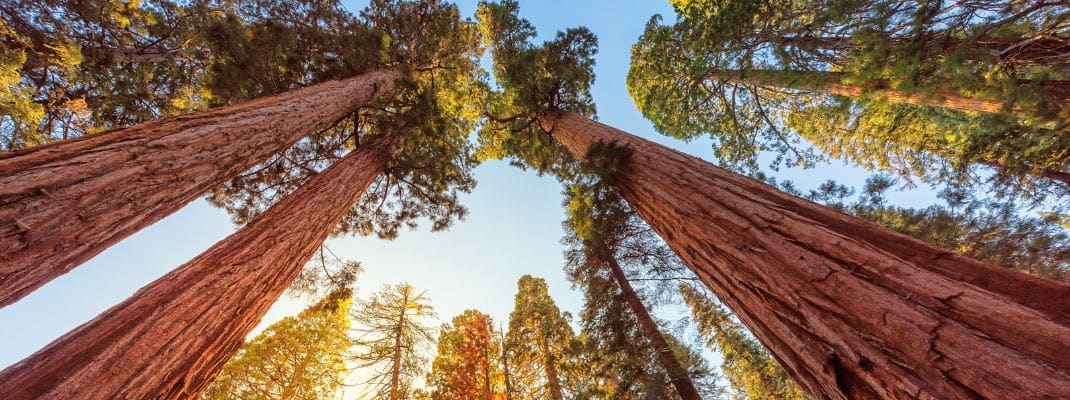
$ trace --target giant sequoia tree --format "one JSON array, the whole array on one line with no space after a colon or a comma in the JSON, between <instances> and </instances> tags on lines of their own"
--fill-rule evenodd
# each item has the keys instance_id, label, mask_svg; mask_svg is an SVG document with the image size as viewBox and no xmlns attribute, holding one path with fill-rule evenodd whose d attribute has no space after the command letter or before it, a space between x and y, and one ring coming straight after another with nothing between
<instances>
[{"instance_id":1,"label":"giant sequoia tree","mask_svg":"<svg viewBox=\"0 0 1070 400\"><path fill-rule=\"evenodd\" d=\"M312 81L278 78L275 70L265 72L240 61L242 55L262 48L231 41L213 65L216 78L228 82L275 82L267 88L246 84L240 91L211 87L223 97L237 100L354 73L371 67L382 70L337 83L323 84L206 113L167 119L81 139L5 155L0 160L0 220L8 221L0 230L0 247L6 252L0 305L10 303L127 236L165 216L228 179L238 176L229 184L213 192L212 200L233 212L237 221L244 223L357 145L362 133L404 134L401 151L387 174L377 180L369 194L344 218L340 231L375 232L391 238L401 226L413 226L417 217L429 217L435 229L443 229L466 212L455 195L474 186L469 172L474 164L465 140L474 123L483 87L474 61L478 56L478 36L474 25L460 19L456 7L436 1L414 2L378 2L369 5L358 33L333 35L361 43L369 29L383 36L407 38L381 51L379 46L358 48L383 55L384 62L369 65L342 60L322 63L297 75ZM369 106L368 100L392 88L401 74L409 77L398 92ZM255 30L257 22L245 24L240 21L212 28ZM310 34L297 28L280 29L299 39ZM358 118L348 119L359 107L367 105ZM415 26L407 22L415 18L424 22ZM276 129L285 131L285 136L274 135ZM238 38L250 34L239 30Z\"/></svg>"},{"instance_id":2,"label":"giant sequoia tree","mask_svg":"<svg viewBox=\"0 0 1070 400\"><path fill-rule=\"evenodd\" d=\"M441 31L424 32L421 24L405 45L391 48L400 70L419 70L414 65L435 65L425 76L417 72L398 83L398 90L375 104L374 111L361 116L358 130L351 135L359 145L324 171L309 171L309 180L273 206L252 218L244 228L205 253L147 287L123 303L4 372L4 391L18 399L51 393L86 398L139 397L153 393L165 398L196 395L229 357L267 309L300 272L302 266L340 222L345 230L355 202L372 182L389 169L391 177L409 178L408 190L418 190L425 196L396 203L399 220L411 220L436 209L435 199L455 199L454 190L470 187L470 155L462 144L472 122L464 112L464 94L478 93L479 85L471 86L475 51L452 51L460 47L478 45L472 24L459 20L456 7L430 2L375 2L368 11L369 20L380 14L384 22L392 21L400 30L390 34L405 34L404 27L413 27L403 19L414 15L439 19ZM459 214L455 211L434 218L435 226L441 228ZM104 374L111 378L87 386L85 378ZM451 85L435 85L436 78L450 77ZM132 342L113 339L122 334ZM135 327L128 321L142 321ZM457 37L472 39L458 42Z\"/></svg>"},{"instance_id":3,"label":"giant sequoia tree","mask_svg":"<svg viewBox=\"0 0 1070 400\"><path fill-rule=\"evenodd\" d=\"M776 189L573 114L565 113L546 121L553 124L552 136L578 155L599 142L614 142L634 150L627 159L629 168L613 186L701 278L744 322L813 397L862 398L928 393L936 397L1011 396L1027 393L1041 397L1060 397L1070 390L1059 382L1070 382L1062 350L1068 327L1068 306L1064 300L1070 287L969 259L783 193ZM1001 315L999 322L989 317L993 312Z\"/></svg>"},{"instance_id":4,"label":"giant sequoia tree","mask_svg":"<svg viewBox=\"0 0 1070 400\"><path fill-rule=\"evenodd\" d=\"M778 155L777 161L807 165L825 158L807 145L867 167L947 185L994 184L1006 188L1004 196L1020 195L1034 200L1059 199L1067 195L1069 176L1066 135L1066 64L1065 48L1070 42L1059 22L1068 12L1064 4L1050 3L991 5L984 3L961 4L836 0L774 4L739 1L678 1L676 23L666 26L654 17L635 47L627 84L637 105L661 133L680 138L712 136L720 161L739 168L755 169L758 154L766 150ZM1013 117L992 112L1029 116Z\"/></svg>"},{"instance_id":5,"label":"giant sequoia tree","mask_svg":"<svg viewBox=\"0 0 1070 400\"><path fill-rule=\"evenodd\" d=\"M590 120L557 100L575 98L591 80L589 42L572 40L569 46L550 41L540 49L528 44L532 30L508 12L499 12L493 25L503 31L494 36L495 75L505 92L541 94L536 88L581 89L573 94L550 91L530 102L512 101L516 115L534 115L541 131L516 133L496 143L513 143L515 149L547 148L550 137L578 158L587 157L592 146L624 147L619 173L611 185L724 303L735 312L810 396L822 398L935 397L950 398L1027 396L1060 397L1070 393L1070 365L1065 351L1070 330L1070 303L1063 301L1070 292L1070 286L975 261L795 197L764 184ZM524 57L533 52L549 58L554 52L582 56L562 74ZM554 83L556 77L584 80Z\"/></svg>"},{"instance_id":6,"label":"giant sequoia tree","mask_svg":"<svg viewBox=\"0 0 1070 400\"><path fill-rule=\"evenodd\" d=\"M272 305L301 271L304 265L375 177L388 167L397 138L381 135L373 138L238 231L180 267L143 288L130 298L58 339L29 357L0 372L0 390L10 399L61 398L101 399L126 398L149 398L172 399L195 397L208 385Z\"/></svg>"},{"instance_id":7,"label":"giant sequoia tree","mask_svg":"<svg viewBox=\"0 0 1070 400\"><path fill-rule=\"evenodd\" d=\"M174 212L216 186L305 136L324 128L349 115L374 97L388 91L400 76L396 70L386 70L213 110L141 124L133 127L0 155L0 230L1 274L5 277L0 284L0 306L10 304L51 280L65 273L117 242Z\"/></svg>"}]
</instances>

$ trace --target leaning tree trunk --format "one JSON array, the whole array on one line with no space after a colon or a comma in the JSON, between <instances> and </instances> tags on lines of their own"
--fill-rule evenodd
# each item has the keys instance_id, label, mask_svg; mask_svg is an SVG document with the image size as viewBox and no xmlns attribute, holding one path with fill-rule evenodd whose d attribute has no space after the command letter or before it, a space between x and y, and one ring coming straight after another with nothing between
<instances>
[{"instance_id":1,"label":"leaning tree trunk","mask_svg":"<svg viewBox=\"0 0 1070 400\"><path fill-rule=\"evenodd\" d=\"M43 349L0 373L0 392L8 400L49 399L195 399L242 344L244 339L288 286L373 179L387 168L393 149L394 138L381 136L371 140L306 183L240 230L180 267L142 289L127 300L53 342Z\"/></svg>"},{"instance_id":2,"label":"leaning tree trunk","mask_svg":"<svg viewBox=\"0 0 1070 400\"><path fill-rule=\"evenodd\" d=\"M572 113L543 116L542 123L561 144L580 158L595 142L615 142L633 149L627 169L613 184L616 189L717 296L735 312L811 397L825 399L914 398L1070 398L1070 286L969 259L806 200L780 192L773 187Z\"/></svg>"},{"instance_id":3,"label":"leaning tree trunk","mask_svg":"<svg viewBox=\"0 0 1070 400\"><path fill-rule=\"evenodd\" d=\"M861 98L866 97L884 100L891 103L938 107L952 110L1001 114L1021 115L1025 112L1017 106L1007 110L1003 102L997 100L966 97L953 90L939 90L931 94L912 93L888 88L886 82L878 81L868 85L846 84L842 82L843 72L806 71L792 70L787 71L767 70L751 70L744 72L736 70L726 70L721 77L729 82L751 84L761 86L773 86L812 91L852 98ZM1062 81L1052 81L1045 88L1056 104L1063 104L1070 100L1070 82Z\"/></svg>"},{"instance_id":4,"label":"leaning tree trunk","mask_svg":"<svg viewBox=\"0 0 1070 400\"><path fill-rule=\"evenodd\" d=\"M697 390L686 369L676 357L665 337L631 285L616 259L609 255L604 261L609 267L611 274L621 289L625 301L636 317L642 330L651 343L662 367L666 370L671 382L682 399L687 400L701 400L702 398Z\"/></svg>"},{"instance_id":5,"label":"leaning tree trunk","mask_svg":"<svg viewBox=\"0 0 1070 400\"><path fill-rule=\"evenodd\" d=\"M396 70L384 70L341 81L330 82L222 108L144 123L132 127L0 155L0 307L11 304L49 281L69 271L115 243L165 217L220 184L310 134L323 129L359 108L380 93L389 90L400 75Z\"/></svg>"}]
</instances>

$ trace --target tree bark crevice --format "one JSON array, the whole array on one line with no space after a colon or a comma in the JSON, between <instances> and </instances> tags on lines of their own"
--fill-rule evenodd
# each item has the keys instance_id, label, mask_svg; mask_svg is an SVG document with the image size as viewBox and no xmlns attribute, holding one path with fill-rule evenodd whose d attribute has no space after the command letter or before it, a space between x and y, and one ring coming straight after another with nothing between
<instances>
[{"instance_id":1,"label":"tree bark crevice","mask_svg":"<svg viewBox=\"0 0 1070 400\"><path fill-rule=\"evenodd\" d=\"M397 140L392 136L378 136L371 139L302 186L244 227L195 258L140 290L130 298L63 336L29 357L0 372L0 393L13 400L48 398L65 399L97 399L134 398L173 399L195 398L211 381L231 356L238 351L246 336L283 292L371 182L389 166Z\"/></svg>"},{"instance_id":2,"label":"tree bark crevice","mask_svg":"<svg viewBox=\"0 0 1070 400\"><path fill-rule=\"evenodd\" d=\"M939 398L971 398L977 394L991 398L1070 398L1070 286L966 258L814 203L785 194L772 187L572 113L543 115L554 139L579 158L596 142L617 143L631 148L630 167L612 185L722 301L742 320L811 397L832 399L928 397Z\"/></svg>"},{"instance_id":3,"label":"tree bark crevice","mask_svg":"<svg viewBox=\"0 0 1070 400\"><path fill-rule=\"evenodd\" d=\"M174 212L205 193L306 136L324 128L350 114L380 94L392 89L395 80L402 77L397 70L387 69L344 80L329 82L235 105L150 122L19 151L0 154L0 278L0 307L6 306L89 259L114 244Z\"/></svg>"}]
</instances>

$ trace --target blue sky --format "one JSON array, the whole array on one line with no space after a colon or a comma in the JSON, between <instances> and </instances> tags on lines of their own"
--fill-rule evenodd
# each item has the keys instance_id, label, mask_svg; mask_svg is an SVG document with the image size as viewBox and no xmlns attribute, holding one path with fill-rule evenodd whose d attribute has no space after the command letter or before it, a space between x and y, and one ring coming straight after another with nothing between
<instances>
[{"instance_id":1,"label":"blue sky","mask_svg":"<svg viewBox=\"0 0 1070 400\"><path fill-rule=\"evenodd\" d=\"M404 233L394 242L372 238L346 238L330 240L329 247L340 256L362 261L366 271L358 279L358 296L365 296L384 284L405 281L428 292L442 321L473 307L490 314L498 323L506 323L518 278L527 273L548 279L551 294L563 309L575 312L581 307L582 295L571 289L562 272L561 222L564 218L559 185L554 179L515 169L502 162L488 162L476 169L477 188L463 199L471 214L448 232L430 233L426 228ZM229 235L235 229L226 214L200 199L175 214L129 238L15 304L0 310L0 368L10 365L134 293L140 288ZM698 140L687 143L658 135L636 109L625 88L630 48L652 14L672 15L667 1L649 0L521 1L521 14L536 26L542 38L551 37L557 30L584 24L599 36L600 44L593 93L602 122L700 157L711 159L710 140ZM859 187L867 174L838 163L805 171L785 169L776 173L778 179L793 179L799 188L810 189L830 178ZM263 325L303 308L305 301L283 298L266 317ZM906 205L926 205L934 199L929 190L891 195L893 202ZM476 1L458 1L463 13L473 15ZM351 10L359 10L367 1L347 1ZM663 317L678 318L677 309L660 312Z\"/></svg>"}]
</instances>

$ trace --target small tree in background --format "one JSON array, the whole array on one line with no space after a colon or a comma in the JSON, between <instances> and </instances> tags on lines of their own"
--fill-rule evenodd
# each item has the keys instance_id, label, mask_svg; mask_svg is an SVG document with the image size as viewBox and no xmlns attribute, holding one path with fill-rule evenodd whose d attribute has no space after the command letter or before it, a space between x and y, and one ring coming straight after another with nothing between
<instances>
[{"instance_id":1,"label":"small tree in background","mask_svg":"<svg viewBox=\"0 0 1070 400\"><path fill-rule=\"evenodd\" d=\"M417 292L411 285L403 284L385 285L367 300L359 302L351 314L354 326L354 366L368 387L366 394L376 398L395 400L411 398L414 380L422 375L427 361L425 351L433 340L433 328L426 324L436 316L424 292Z\"/></svg>"},{"instance_id":2,"label":"small tree in background","mask_svg":"<svg viewBox=\"0 0 1070 400\"><path fill-rule=\"evenodd\" d=\"M468 310L453 318L451 322L442 326L438 340L438 350L427 379L431 399L438 400L468 399L477 400L493 400L506 398L502 367L499 363L501 347L499 336L494 327L491 317L476 310Z\"/></svg>"},{"instance_id":3,"label":"small tree in background","mask_svg":"<svg viewBox=\"0 0 1070 400\"><path fill-rule=\"evenodd\" d=\"M309 307L296 316L287 317L271 325L243 346L239 353L225 365L222 371L201 395L202 400L268 400L272 399L317 400L340 399L342 383L349 371L344 362L351 346L348 335L350 327L349 313L352 300L351 292L347 289L333 291L319 302Z\"/></svg>"}]
</instances>

